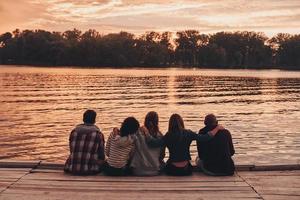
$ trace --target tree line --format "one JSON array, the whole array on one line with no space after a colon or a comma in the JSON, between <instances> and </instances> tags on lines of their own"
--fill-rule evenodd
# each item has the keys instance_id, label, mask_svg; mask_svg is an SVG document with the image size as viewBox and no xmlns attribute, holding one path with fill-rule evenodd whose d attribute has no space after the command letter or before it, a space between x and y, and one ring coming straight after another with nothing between
<instances>
[{"instance_id":1,"label":"tree line","mask_svg":"<svg viewBox=\"0 0 300 200\"><path fill-rule=\"evenodd\" d=\"M167 32L147 32L139 36L127 32L113 33L103 35L95 30L90 30L83 32L77 29L69 30L62 32L51 32L43 30L27 30L21 31L17 29L15 31L3 33L0 37L0 64L70 66L111 67L172 67L176 66L193 67L236 68L267 68L300 69L300 34L293 35L284 33L280 33L269 39L264 33L248 31L226 32L219 32L212 34L203 34L196 30L191 30L179 31L175 33Z\"/></svg>"}]
</instances>

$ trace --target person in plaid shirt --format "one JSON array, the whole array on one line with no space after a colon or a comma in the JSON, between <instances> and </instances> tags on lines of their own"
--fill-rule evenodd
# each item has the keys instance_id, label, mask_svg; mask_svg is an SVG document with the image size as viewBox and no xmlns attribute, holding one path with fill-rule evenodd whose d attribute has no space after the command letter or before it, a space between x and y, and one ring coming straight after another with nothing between
<instances>
[{"instance_id":1,"label":"person in plaid shirt","mask_svg":"<svg viewBox=\"0 0 300 200\"><path fill-rule=\"evenodd\" d=\"M83 123L76 126L72 131L70 135L69 140L70 154L65 164L64 171L76 175L90 175L95 174L100 172L105 159L104 148L104 137L99 128L95 124L96 112L92 110L86 110L83 116Z\"/></svg>"}]
</instances>

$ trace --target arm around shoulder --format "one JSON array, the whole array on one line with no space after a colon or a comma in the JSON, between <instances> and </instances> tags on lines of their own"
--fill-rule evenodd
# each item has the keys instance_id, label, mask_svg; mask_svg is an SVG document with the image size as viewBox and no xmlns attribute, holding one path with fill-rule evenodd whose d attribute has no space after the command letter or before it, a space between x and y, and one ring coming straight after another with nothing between
<instances>
[{"instance_id":1,"label":"arm around shoulder","mask_svg":"<svg viewBox=\"0 0 300 200\"><path fill-rule=\"evenodd\" d=\"M126 147L134 143L136 139L136 136L134 135L130 135L126 136L122 136L124 137L118 136L116 137L118 137L117 142L117 144L121 147Z\"/></svg>"},{"instance_id":2,"label":"arm around shoulder","mask_svg":"<svg viewBox=\"0 0 300 200\"><path fill-rule=\"evenodd\" d=\"M164 143L163 137L161 137L155 138L150 135L147 135L145 136L147 145L150 147L156 148L157 147L161 147L165 144Z\"/></svg>"},{"instance_id":3,"label":"arm around shoulder","mask_svg":"<svg viewBox=\"0 0 300 200\"><path fill-rule=\"evenodd\" d=\"M197 140L199 142L205 142L210 140L214 137L209 134L198 134L190 130L186 130L188 134L188 135L191 139L192 140Z\"/></svg>"}]
</instances>

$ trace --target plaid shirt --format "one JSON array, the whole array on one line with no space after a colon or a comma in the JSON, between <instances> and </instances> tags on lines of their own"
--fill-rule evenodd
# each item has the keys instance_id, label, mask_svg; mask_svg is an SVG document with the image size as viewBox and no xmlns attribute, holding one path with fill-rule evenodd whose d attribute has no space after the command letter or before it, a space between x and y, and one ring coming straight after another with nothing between
<instances>
[{"instance_id":1,"label":"plaid shirt","mask_svg":"<svg viewBox=\"0 0 300 200\"><path fill-rule=\"evenodd\" d=\"M100 171L100 167L98 163L99 160L105 160L104 149L104 137L97 126L90 124L81 124L76 126L72 131L69 138L70 155L66 161L64 168L65 172L69 172L73 174L94 174Z\"/></svg>"}]
</instances>

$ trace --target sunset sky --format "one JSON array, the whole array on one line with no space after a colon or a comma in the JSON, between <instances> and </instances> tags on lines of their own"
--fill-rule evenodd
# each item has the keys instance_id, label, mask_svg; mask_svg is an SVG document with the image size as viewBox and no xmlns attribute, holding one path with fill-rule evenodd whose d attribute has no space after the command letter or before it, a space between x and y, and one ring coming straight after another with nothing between
<instances>
[{"instance_id":1,"label":"sunset sky","mask_svg":"<svg viewBox=\"0 0 300 200\"><path fill-rule=\"evenodd\" d=\"M84 31L88 29L95 29L102 33L127 31L138 34L151 30L158 31L174 31L190 29L196 29L204 33L210 33L220 31L233 31L238 30L261 31L271 36L279 32L285 32L295 34L300 32L300 0L147 0L40 0L0 0L0 33L8 31L12 31L17 28L22 30L27 29L43 29L53 31L64 31L68 29L76 28Z\"/></svg>"}]
</instances>

